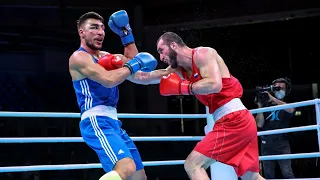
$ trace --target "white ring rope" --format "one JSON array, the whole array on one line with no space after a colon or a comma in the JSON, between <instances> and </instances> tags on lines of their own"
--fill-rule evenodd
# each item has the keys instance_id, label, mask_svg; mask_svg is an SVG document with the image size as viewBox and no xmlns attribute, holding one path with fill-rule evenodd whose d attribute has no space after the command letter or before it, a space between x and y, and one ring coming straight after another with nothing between
<instances>
[{"instance_id":1,"label":"white ring rope","mask_svg":"<svg viewBox=\"0 0 320 180\"><path fill-rule=\"evenodd\" d=\"M273 130L258 132L258 136L264 135L277 134L292 132L315 130L318 130L318 139L320 139L320 118L319 107L320 99L315 99L313 100L305 101L294 103L263 108L250 110L252 114L288 108L295 107L299 107L311 105L315 105L316 111L317 125L312 125L301 127L297 127ZM22 166L18 166L0 167L0 172L16 172L31 171L54 170L88 169L95 168L102 168L101 163L93 163L91 164L78 164L56 165L44 165ZM43 138L36 137L32 138L0 138L0 143L50 143L83 142L82 137L55 137ZM37 117L60 118L80 118L80 113L66 113L44 112L0 112L0 117ZM119 113L118 118L191 118L195 119L200 118L207 118L208 121L210 114L133 114ZM200 141L204 136L165 136L161 137L132 137L133 141ZM311 153L288 154L280 155L259 156L259 160L275 160L288 159L311 158L320 157L320 152L315 152ZM145 166L179 165L183 164L185 160L173 160L171 161L155 161L143 162Z\"/></svg>"},{"instance_id":2,"label":"white ring rope","mask_svg":"<svg viewBox=\"0 0 320 180\"><path fill-rule=\"evenodd\" d=\"M91 164L77 164L57 165L42 165L22 166L18 166L0 167L0 172L17 172L34 171L55 170L64 170L81 169L85 169L102 168L102 167L100 163L93 163ZM273 160L290 159L311 158L320 157L320 152L315 152L317 153L310 153L292 154L265 156L260 156L259 159L262 160ZM173 165L180 165L184 164L184 160L170 160L168 161L151 161L143 162L144 166L154 166Z\"/></svg>"}]
</instances>

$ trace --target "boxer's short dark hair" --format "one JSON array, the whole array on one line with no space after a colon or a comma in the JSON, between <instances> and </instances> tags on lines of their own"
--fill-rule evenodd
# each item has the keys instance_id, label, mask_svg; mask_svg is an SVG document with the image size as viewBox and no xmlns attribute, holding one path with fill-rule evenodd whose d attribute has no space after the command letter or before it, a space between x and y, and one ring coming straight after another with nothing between
<instances>
[{"instance_id":1,"label":"boxer's short dark hair","mask_svg":"<svg viewBox=\"0 0 320 180\"><path fill-rule=\"evenodd\" d=\"M186 45L180 36L175 33L171 32L168 32L164 33L159 39L158 38L157 45L161 38L165 44L169 46L172 42L174 42L180 46L186 46Z\"/></svg>"},{"instance_id":2,"label":"boxer's short dark hair","mask_svg":"<svg viewBox=\"0 0 320 180\"><path fill-rule=\"evenodd\" d=\"M80 17L77 21L77 28L79 29L86 21L86 20L90 19L94 19L99 20L103 23L104 23L104 18L97 13L95 12L88 12L86 13L81 16Z\"/></svg>"}]
</instances>

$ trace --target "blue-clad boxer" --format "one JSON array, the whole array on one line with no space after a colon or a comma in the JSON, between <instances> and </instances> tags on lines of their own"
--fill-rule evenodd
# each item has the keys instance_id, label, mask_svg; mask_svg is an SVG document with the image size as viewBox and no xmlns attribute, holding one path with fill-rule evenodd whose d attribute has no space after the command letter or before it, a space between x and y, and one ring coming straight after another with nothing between
<instances>
[{"instance_id":1,"label":"blue-clad boxer","mask_svg":"<svg viewBox=\"0 0 320 180\"><path fill-rule=\"evenodd\" d=\"M108 52L100 51L105 36L104 27L104 20L100 15L94 12L88 12L80 17L77 25L81 43L79 49L73 53L69 59L69 69L81 114L80 128L81 134L86 144L94 150L98 156L106 174L101 177L100 180L116 180L137 179L145 180L146 176L140 155L135 145L126 132L121 127L122 123L117 118L117 106L119 94L117 85L121 84L125 79L134 74L139 70L147 72L154 70L157 65L156 59L148 53L137 53L122 66L120 68L112 70L106 70L101 64L109 64L119 61L111 55L107 56ZM120 36L126 51L130 51L129 46L134 45L133 51L137 51L134 44L134 40L128 19L128 16L125 11L119 11L111 15L108 23L110 28ZM106 63L111 56L112 61Z\"/></svg>"}]
</instances>

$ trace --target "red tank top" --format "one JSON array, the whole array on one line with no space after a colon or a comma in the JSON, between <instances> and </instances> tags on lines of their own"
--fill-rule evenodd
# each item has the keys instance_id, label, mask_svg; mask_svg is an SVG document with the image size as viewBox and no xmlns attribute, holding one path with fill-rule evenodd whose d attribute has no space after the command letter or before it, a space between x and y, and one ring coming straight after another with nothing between
<instances>
[{"instance_id":1,"label":"red tank top","mask_svg":"<svg viewBox=\"0 0 320 180\"><path fill-rule=\"evenodd\" d=\"M222 78L222 89L219 93L215 93L204 95L195 95L198 100L205 105L209 107L209 111L211 114L217 109L231 100L235 98L241 98L243 93L243 89L241 84L240 83L236 78L231 75L230 74L230 78ZM202 79L199 69L196 66L194 62L194 53L196 49L193 49L192 54L192 74L189 79L186 72L183 68L182 70L182 74L184 78L184 79L188 80L192 82L196 82Z\"/></svg>"}]
</instances>

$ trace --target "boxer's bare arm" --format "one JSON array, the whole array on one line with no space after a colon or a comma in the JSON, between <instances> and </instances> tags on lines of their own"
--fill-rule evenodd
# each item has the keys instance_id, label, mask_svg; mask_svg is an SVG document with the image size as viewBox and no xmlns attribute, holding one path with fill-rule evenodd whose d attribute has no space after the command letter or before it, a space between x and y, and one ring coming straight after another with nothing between
<instances>
[{"instance_id":1,"label":"boxer's bare arm","mask_svg":"<svg viewBox=\"0 0 320 180\"><path fill-rule=\"evenodd\" d=\"M138 84L146 85L151 84L159 84L160 82L161 77L168 75L170 72L165 69L158 69L160 70L155 70L151 72L145 72L139 71L137 72L133 75L128 78L127 79L132 82Z\"/></svg>"},{"instance_id":2,"label":"boxer's bare arm","mask_svg":"<svg viewBox=\"0 0 320 180\"><path fill-rule=\"evenodd\" d=\"M202 79L192 84L192 92L195 94L206 94L217 93L221 91L222 87L222 80L220 70L217 61L218 54L217 53L214 49L210 48L201 48L196 51L195 56L195 63L196 65L199 69Z\"/></svg>"},{"instance_id":3,"label":"boxer's bare arm","mask_svg":"<svg viewBox=\"0 0 320 180\"><path fill-rule=\"evenodd\" d=\"M73 54L69 59L69 65L70 73L71 75L73 80L79 80L84 78L88 78L99 83L104 86L108 88L114 87L115 86L121 83L129 76L130 76L130 71L127 67L123 67L115 70L109 71L106 70L101 66L93 61L92 56L85 52L78 51Z\"/></svg>"},{"instance_id":4,"label":"boxer's bare arm","mask_svg":"<svg viewBox=\"0 0 320 180\"><path fill-rule=\"evenodd\" d=\"M132 75L126 79L134 83L139 84L145 85L152 84L159 84L162 77L167 75L171 73L172 72L176 72L181 76L179 72L180 72L180 69L174 69L170 67L172 66L169 66L165 69L161 69L155 70L151 72L145 72L139 71ZM119 54L114 54L117 56L119 56L122 60L123 61L123 65L130 60L130 59L123 55Z\"/></svg>"},{"instance_id":5,"label":"boxer's bare arm","mask_svg":"<svg viewBox=\"0 0 320 180\"><path fill-rule=\"evenodd\" d=\"M134 58L138 53L138 50L135 44L136 43L132 43L128 45L124 48L124 56L130 59Z\"/></svg>"},{"instance_id":6,"label":"boxer's bare arm","mask_svg":"<svg viewBox=\"0 0 320 180\"><path fill-rule=\"evenodd\" d=\"M166 76L172 72L176 72L177 74L181 74L179 69L174 69L170 66L165 69L161 69L155 70L151 72L145 72L139 71L133 75L128 78L127 79L132 82L138 84L146 85L151 84L159 84L162 77L165 76Z\"/></svg>"},{"instance_id":7,"label":"boxer's bare arm","mask_svg":"<svg viewBox=\"0 0 320 180\"><path fill-rule=\"evenodd\" d=\"M170 67L172 66L169 66L165 69L161 69L155 70L151 72L145 72L139 71L132 75L126 79L134 83L139 84L145 85L152 84L159 84L162 77L167 75L171 73L171 72L175 72L180 75L180 78L182 76L180 72L181 72L179 68L178 69L174 69ZM123 65L130 60L129 58L124 55L120 54L113 54L116 56L120 57L123 63ZM110 53L104 52L102 53L107 54L109 54Z\"/></svg>"}]
</instances>

